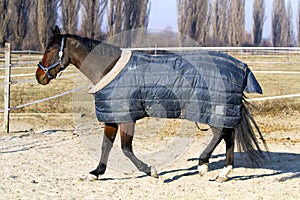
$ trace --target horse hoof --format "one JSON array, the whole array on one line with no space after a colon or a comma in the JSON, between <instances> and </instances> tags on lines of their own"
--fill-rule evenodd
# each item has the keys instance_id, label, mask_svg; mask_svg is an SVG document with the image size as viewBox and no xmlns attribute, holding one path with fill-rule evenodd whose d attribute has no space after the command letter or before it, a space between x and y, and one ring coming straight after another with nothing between
<instances>
[{"instance_id":1,"label":"horse hoof","mask_svg":"<svg viewBox=\"0 0 300 200\"><path fill-rule=\"evenodd\" d=\"M151 166L151 174L150 175L155 178L159 178L158 174L155 168L156 167Z\"/></svg>"},{"instance_id":2,"label":"horse hoof","mask_svg":"<svg viewBox=\"0 0 300 200\"><path fill-rule=\"evenodd\" d=\"M94 175L90 174L88 174L88 175L80 177L79 176L79 181L93 181L98 180L98 177Z\"/></svg>"},{"instance_id":3,"label":"horse hoof","mask_svg":"<svg viewBox=\"0 0 300 200\"><path fill-rule=\"evenodd\" d=\"M208 170L208 163L204 163L206 164L203 164L199 166L198 167L198 171L200 176L203 176Z\"/></svg>"},{"instance_id":4,"label":"horse hoof","mask_svg":"<svg viewBox=\"0 0 300 200\"><path fill-rule=\"evenodd\" d=\"M221 183L225 182L229 180L228 176L218 176L213 180L220 183Z\"/></svg>"},{"instance_id":5,"label":"horse hoof","mask_svg":"<svg viewBox=\"0 0 300 200\"><path fill-rule=\"evenodd\" d=\"M86 181L93 181L98 180L98 176L92 175L93 174L88 174L85 178Z\"/></svg>"},{"instance_id":6,"label":"horse hoof","mask_svg":"<svg viewBox=\"0 0 300 200\"><path fill-rule=\"evenodd\" d=\"M99 174L97 170L98 169L91 171L90 170L89 174L97 177L97 179Z\"/></svg>"},{"instance_id":7,"label":"horse hoof","mask_svg":"<svg viewBox=\"0 0 300 200\"><path fill-rule=\"evenodd\" d=\"M215 181L221 183L225 182L229 180L228 176L233 170L233 166L231 165L224 167L221 172L214 180Z\"/></svg>"}]
</instances>

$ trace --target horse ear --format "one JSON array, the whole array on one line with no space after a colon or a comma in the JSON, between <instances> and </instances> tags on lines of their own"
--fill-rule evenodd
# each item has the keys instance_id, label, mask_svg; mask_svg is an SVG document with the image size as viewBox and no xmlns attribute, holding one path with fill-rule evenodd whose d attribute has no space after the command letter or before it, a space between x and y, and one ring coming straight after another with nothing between
<instances>
[{"instance_id":1,"label":"horse ear","mask_svg":"<svg viewBox=\"0 0 300 200\"><path fill-rule=\"evenodd\" d=\"M56 24L54 29L52 29L53 36L56 38L60 38L60 34L61 36L60 31L60 30L58 26Z\"/></svg>"}]
</instances>

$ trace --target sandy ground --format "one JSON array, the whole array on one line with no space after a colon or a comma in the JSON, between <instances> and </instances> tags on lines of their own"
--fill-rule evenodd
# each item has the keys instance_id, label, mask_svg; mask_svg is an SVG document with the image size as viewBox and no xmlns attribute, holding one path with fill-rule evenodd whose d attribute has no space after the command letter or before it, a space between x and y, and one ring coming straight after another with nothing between
<instances>
[{"instance_id":1,"label":"sandy ground","mask_svg":"<svg viewBox=\"0 0 300 200\"><path fill-rule=\"evenodd\" d=\"M137 132L143 131L143 135L136 133L134 148L137 155L144 161L155 165L159 174L158 179L146 176L136 170L132 164L122 154L118 137L110 156L107 172L99 180L93 181L84 180L89 171L95 168L98 164L102 127L96 128L87 128L76 132L72 126L64 126L59 130L52 127L29 127L33 124L20 123L13 127L13 133L0 135L0 153L1 159L0 172L0 199L149 199L296 199L300 199L300 137L298 124L287 132L273 131L266 136L270 150L272 160L259 167L254 168L241 160L241 153L237 152L235 156L235 168L228 182L220 183L211 180L219 173L223 166L224 154L224 144L219 145L210 161L209 172L201 178L197 173L197 158L207 143L211 135L210 131L203 133L186 122L170 121L160 121L156 122L144 120L137 125ZM163 124L160 128L154 129L153 123ZM291 119L283 122L278 119L280 123L291 123ZM298 117L292 119L297 124ZM260 121L268 122L267 118ZM159 133L164 132L163 136Z\"/></svg>"}]
</instances>

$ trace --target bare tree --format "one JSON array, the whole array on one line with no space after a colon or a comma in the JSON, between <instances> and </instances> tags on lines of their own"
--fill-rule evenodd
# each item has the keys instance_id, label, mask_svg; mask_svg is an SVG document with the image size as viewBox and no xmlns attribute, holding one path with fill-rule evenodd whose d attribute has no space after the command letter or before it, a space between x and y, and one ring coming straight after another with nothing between
<instances>
[{"instance_id":1,"label":"bare tree","mask_svg":"<svg viewBox=\"0 0 300 200\"><path fill-rule=\"evenodd\" d=\"M11 18L10 17L11 12L9 8L9 1L7 0L1 0L0 3L0 31L0 46L3 46L7 39L9 35L8 29L9 23Z\"/></svg>"},{"instance_id":2,"label":"bare tree","mask_svg":"<svg viewBox=\"0 0 300 200\"><path fill-rule=\"evenodd\" d=\"M283 33L284 34L286 35L286 44L284 45L289 46L293 46L294 44L294 39L293 24L292 20L293 18L293 14L291 1L289 0L287 5L285 25L285 29Z\"/></svg>"},{"instance_id":3,"label":"bare tree","mask_svg":"<svg viewBox=\"0 0 300 200\"><path fill-rule=\"evenodd\" d=\"M49 28L53 28L55 25L57 17L58 0L37 0L37 21L38 37L40 45L42 49L46 49L45 48L47 41L51 34L51 29Z\"/></svg>"},{"instance_id":4,"label":"bare tree","mask_svg":"<svg viewBox=\"0 0 300 200\"><path fill-rule=\"evenodd\" d=\"M24 39L27 33L28 24L29 20L29 15L30 11L31 1L23 0L13 0L11 6L12 4L12 10L11 25L10 25L13 32L13 40L14 48L16 49L20 49Z\"/></svg>"},{"instance_id":5,"label":"bare tree","mask_svg":"<svg viewBox=\"0 0 300 200\"><path fill-rule=\"evenodd\" d=\"M212 8L213 8L212 5L211 1L208 1L207 15L206 22L206 23L203 28L203 43L204 45L208 45L209 41L211 38L211 33L212 17L212 11L213 13Z\"/></svg>"},{"instance_id":6,"label":"bare tree","mask_svg":"<svg viewBox=\"0 0 300 200\"><path fill-rule=\"evenodd\" d=\"M228 29L227 33L228 37L228 44L232 46L240 46L242 45L244 41L245 27L245 0L230 0L229 2L228 15Z\"/></svg>"},{"instance_id":7,"label":"bare tree","mask_svg":"<svg viewBox=\"0 0 300 200\"><path fill-rule=\"evenodd\" d=\"M253 42L255 46L259 46L262 40L263 26L264 26L265 18L265 0L255 0L253 6Z\"/></svg>"},{"instance_id":8,"label":"bare tree","mask_svg":"<svg viewBox=\"0 0 300 200\"><path fill-rule=\"evenodd\" d=\"M272 40L273 46L277 47L280 46L289 46L293 45L294 41L294 37L292 21L292 15L293 17L292 10L292 6L290 0L288 3L287 10L285 6L285 1L279 0L275 0L273 1L272 20Z\"/></svg>"},{"instance_id":9,"label":"bare tree","mask_svg":"<svg viewBox=\"0 0 300 200\"><path fill-rule=\"evenodd\" d=\"M212 20L211 24L212 30L212 39L215 40L217 39L220 32L220 11L219 0L214 0L213 4L212 13Z\"/></svg>"},{"instance_id":10,"label":"bare tree","mask_svg":"<svg viewBox=\"0 0 300 200\"><path fill-rule=\"evenodd\" d=\"M38 38L37 25L37 1L32 1L31 3L29 16L28 29L28 33L25 38L23 42L23 48L27 49L38 50L39 50L39 43L37 39Z\"/></svg>"},{"instance_id":11,"label":"bare tree","mask_svg":"<svg viewBox=\"0 0 300 200\"><path fill-rule=\"evenodd\" d=\"M177 0L178 18L178 28L179 32L187 35L195 40L199 42L203 45L206 41L207 33L209 30L208 24L209 2L208 0Z\"/></svg>"},{"instance_id":12,"label":"bare tree","mask_svg":"<svg viewBox=\"0 0 300 200\"><path fill-rule=\"evenodd\" d=\"M109 0L81 0L84 9L83 13L82 22L83 20L82 27L82 28L86 36L94 39L96 36L96 38L100 37L101 30L103 18L108 1Z\"/></svg>"},{"instance_id":13,"label":"bare tree","mask_svg":"<svg viewBox=\"0 0 300 200\"><path fill-rule=\"evenodd\" d=\"M227 18L228 0L214 0L213 6L212 9L212 23L211 21L212 29L212 41L215 43L212 45L225 45L227 42Z\"/></svg>"},{"instance_id":14,"label":"bare tree","mask_svg":"<svg viewBox=\"0 0 300 200\"><path fill-rule=\"evenodd\" d=\"M148 23L150 8L149 0L110 0L109 8L108 21L108 35L111 36L121 32L122 31L124 31L137 28L147 27Z\"/></svg>"},{"instance_id":15,"label":"bare tree","mask_svg":"<svg viewBox=\"0 0 300 200\"><path fill-rule=\"evenodd\" d=\"M112 36L124 31L140 28L146 28L148 25L148 21L150 9L150 5L149 0L110 0L109 4L108 23L108 36ZM136 31L128 31L124 39L124 44L118 44L127 47L131 47L133 37L137 42L139 39L139 35L144 34Z\"/></svg>"},{"instance_id":16,"label":"bare tree","mask_svg":"<svg viewBox=\"0 0 300 200\"><path fill-rule=\"evenodd\" d=\"M108 21L108 36L112 36L122 31L123 13L123 1L121 0L110 0L109 4Z\"/></svg>"},{"instance_id":17,"label":"bare tree","mask_svg":"<svg viewBox=\"0 0 300 200\"><path fill-rule=\"evenodd\" d=\"M300 46L300 1L298 1L297 17L297 45Z\"/></svg>"},{"instance_id":18,"label":"bare tree","mask_svg":"<svg viewBox=\"0 0 300 200\"><path fill-rule=\"evenodd\" d=\"M149 8L149 0L125 0L123 6L124 4L124 25L123 30L128 30L136 28L147 27L148 23L148 18L150 9Z\"/></svg>"},{"instance_id":19,"label":"bare tree","mask_svg":"<svg viewBox=\"0 0 300 200\"><path fill-rule=\"evenodd\" d=\"M285 2L281 0L275 0L273 1L272 18L272 30L271 28L272 34L271 32L273 46L276 47L281 46L285 46L286 44L286 33L284 32L286 29L286 15Z\"/></svg>"},{"instance_id":20,"label":"bare tree","mask_svg":"<svg viewBox=\"0 0 300 200\"><path fill-rule=\"evenodd\" d=\"M78 18L80 6L80 0L61 0L60 3L62 11L62 16L63 28L65 32L70 33L76 33L77 29L78 22Z\"/></svg>"}]
</instances>

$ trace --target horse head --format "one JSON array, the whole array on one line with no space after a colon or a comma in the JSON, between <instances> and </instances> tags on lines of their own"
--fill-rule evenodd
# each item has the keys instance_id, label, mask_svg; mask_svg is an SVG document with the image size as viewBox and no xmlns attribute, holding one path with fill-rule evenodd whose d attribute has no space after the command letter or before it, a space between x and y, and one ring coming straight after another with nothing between
<instances>
[{"instance_id":1,"label":"horse head","mask_svg":"<svg viewBox=\"0 0 300 200\"><path fill-rule=\"evenodd\" d=\"M66 36L62 35L61 35L58 25L54 27L56 28L52 29L53 37L50 38L50 42L48 44L42 59L39 63L38 65L38 69L36 71L36 78L39 84L45 85L49 83L52 79L56 78L57 74L63 70L68 66L70 62L69 60L68 51L66 45Z\"/></svg>"}]
</instances>

